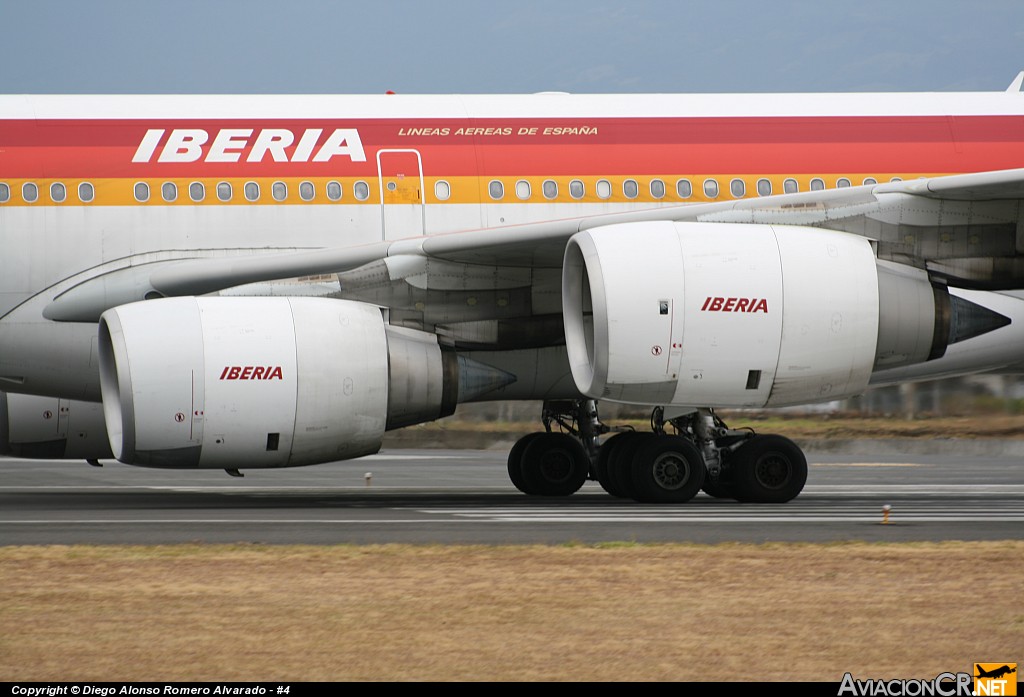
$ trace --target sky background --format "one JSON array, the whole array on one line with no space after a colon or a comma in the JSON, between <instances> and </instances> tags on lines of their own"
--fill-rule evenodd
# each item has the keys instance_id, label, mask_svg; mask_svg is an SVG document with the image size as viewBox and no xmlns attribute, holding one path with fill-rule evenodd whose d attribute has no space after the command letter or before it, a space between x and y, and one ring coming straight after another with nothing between
<instances>
[{"instance_id":1,"label":"sky background","mask_svg":"<svg viewBox=\"0 0 1024 697\"><path fill-rule=\"evenodd\" d=\"M309 0L0 0L0 93L384 93L512 93L554 90L582 93L619 92L714 92L1002 90L1024 66L1024 0L875 0L791 2L592 0L516 0L505 2L366 0L357 3Z\"/></svg>"}]
</instances>

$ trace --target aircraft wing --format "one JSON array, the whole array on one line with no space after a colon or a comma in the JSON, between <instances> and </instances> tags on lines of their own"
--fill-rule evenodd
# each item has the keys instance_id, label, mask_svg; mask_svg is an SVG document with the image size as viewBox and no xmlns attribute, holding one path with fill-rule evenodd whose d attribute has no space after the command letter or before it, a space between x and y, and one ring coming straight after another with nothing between
<instances>
[{"instance_id":1,"label":"aircraft wing","mask_svg":"<svg viewBox=\"0 0 1024 697\"><path fill-rule=\"evenodd\" d=\"M906 193L929 198L965 201L977 201L1019 199L1024 198L1024 169L1005 170L939 177L884 184L875 187L875 191Z\"/></svg>"},{"instance_id":2,"label":"aircraft wing","mask_svg":"<svg viewBox=\"0 0 1024 697\"><path fill-rule=\"evenodd\" d=\"M225 260L219 264L198 264L164 271L153 278L167 294L207 292L239 283L317 273L334 273L353 269L373 259L404 254L413 254L461 263L530 268L560 268L566 240L579 231L607 225L661 220L707 222L738 222L827 226L829 221L879 217L883 210L890 215L895 207L921 208L919 199L958 201L1013 201L1024 199L1024 169L1014 169L745 199L701 204L690 204L521 225L465 231L357 247L313 251L279 257ZM941 228L941 216L935 214L932 221L921 219L916 226L930 222Z\"/></svg>"},{"instance_id":3,"label":"aircraft wing","mask_svg":"<svg viewBox=\"0 0 1024 697\"><path fill-rule=\"evenodd\" d=\"M402 257L512 270L559 270L568 239L579 231L616 224L640 224L651 221L712 222L812 226L858 234L876 241L879 258L923 268L954 285L992 290L1024 288L1024 255L1018 255L1016 227L1017 208L1024 195L1024 168L697 204L681 205L459 232L346 247L228 257L167 261L115 271L63 290L44 312L49 319L67 321L96 321L101 313L111 307L156 296L202 295L244 285L305 276L346 273L376 262Z\"/></svg>"},{"instance_id":4,"label":"aircraft wing","mask_svg":"<svg viewBox=\"0 0 1024 697\"><path fill-rule=\"evenodd\" d=\"M402 243L390 253L417 253L457 262L508 266L561 267L565 241L574 234L582 230L614 224L662 220L705 222L741 222L775 224L801 224L825 227L828 220L869 215L872 210L891 209L890 200L896 195L955 201L999 201L1024 199L1024 169L1000 171L932 178L703 204L693 204L493 229L471 231L418 239L409 245ZM903 199L906 206L913 206L913 199Z\"/></svg>"}]
</instances>

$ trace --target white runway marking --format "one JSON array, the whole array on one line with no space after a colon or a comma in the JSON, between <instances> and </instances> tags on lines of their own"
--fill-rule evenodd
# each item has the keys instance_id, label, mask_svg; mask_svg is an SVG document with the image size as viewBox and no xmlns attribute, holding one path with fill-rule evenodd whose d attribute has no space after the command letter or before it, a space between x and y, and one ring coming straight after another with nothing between
<instances>
[{"instance_id":1,"label":"white runway marking","mask_svg":"<svg viewBox=\"0 0 1024 697\"><path fill-rule=\"evenodd\" d=\"M226 518L214 518L208 519L200 518L180 519L176 518L160 519L148 518L144 519L69 519L65 520L53 519L27 520L0 520L0 525L70 525L77 526L98 524L103 525L168 525L191 524L201 525L220 524L270 525L293 524L301 525L318 524L366 525L385 524L422 524L424 519L375 519L369 520L341 519L323 519L311 518L307 519L243 518L234 519ZM456 523L461 521L451 520L442 522Z\"/></svg>"},{"instance_id":2,"label":"white runway marking","mask_svg":"<svg viewBox=\"0 0 1024 697\"><path fill-rule=\"evenodd\" d=\"M473 485L459 486L446 485L428 486L405 486L373 485L368 487L363 484L316 486L305 485L261 487L226 484L213 486L165 485L86 486L64 486L60 485L32 486L0 486L0 491L39 492L54 490L102 490L119 493L131 491L150 491L192 493L218 493L271 495L276 494L289 495L298 493L305 494L321 493L391 491L448 491L452 490L497 491L514 492L510 485L480 486Z\"/></svg>"},{"instance_id":3,"label":"white runway marking","mask_svg":"<svg viewBox=\"0 0 1024 697\"><path fill-rule=\"evenodd\" d=\"M356 460L348 461L351 463L371 461L405 461L434 460L446 462L453 460L479 460L477 456L470 454L453 454L446 452L447 453L434 455L397 455L380 453L361 457Z\"/></svg>"},{"instance_id":4,"label":"white runway marking","mask_svg":"<svg viewBox=\"0 0 1024 697\"><path fill-rule=\"evenodd\" d=\"M319 510L311 509L309 518L224 518L84 518L20 520L0 520L0 525L163 525L187 524L202 525L274 525L291 524L364 525L399 525L420 524L428 520L432 523L611 523L684 523L688 525L732 523L748 524L867 523L882 524L881 512L865 505L746 505L741 507L730 503L707 502L703 504L674 506L616 506L556 507L509 506L491 507L394 507L393 511L407 514L409 518L365 519L338 517L336 509L330 517L316 518ZM1024 522L1024 501L1002 501L989 503L979 502L941 506L930 502L918 503L905 502L890 513L889 526L913 523L943 523Z\"/></svg>"},{"instance_id":5,"label":"white runway marking","mask_svg":"<svg viewBox=\"0 0 1024 697\"><path fill-rule=\"evenodd\" d=\"M402 486L374 484L368 487L363 483L343 485L299 485L275 484L271 486L248 486L226 482L222 484L187 485L182 484L147 485L143 484L117 486L103 485L50 485L0 486L0 491L44 492L49 491L106 490L112 492L139 491L164 491L194 493L277 494L345 492L401 491L405 490L426 491L459 491L470 490L515 492L510 484L489 485L459 484ZM960 498L971 495L1024 495L1024 484L952 484L946 485L894 484L872 485L845 484L841 485L807 485L801 495L801 501L815 495L826 495L830 497L848 497L889 495L905 497L953 496ZM595 484L589 484L574 496L604 496L604 492Z\"/></svg>"},{"instance_id":6,"label":"white runway marking","mask_svg":"<svg viewBox=\"0 0 1024 697\"><path fill-rule=\"evenodd\" d=\"M703 516L687 517L667 515L646 515L536 516L507 514L509 515L473 516L474 525L482 522L495 523L661 523L684 522L689 525L698 524L746 523L871 523L881 525L880 516L752 516ZM368 520L346 519L267 519L89 519L0 521L0 525L65 525L79 527L90 525L241 525L422 525L425 519L376 519ZM1024 522L1024 512L1017 515L933 516L923 515L903 516L892 519L889 525L894 527L909 523L939 523ZM431 524L455 524L468 522L467 517L461 519L431 519Z\"/></svg>"},{"instance_id":7,"label":"white runway marking","mask_svg":"<svg viewBox=\"0 0 1024 697\"><path fill-rule=\"evenodd\" d=\"M728 523L882 523L882 514L864 506L821 506L799 507L754 506L730 509L728 502L709 510L706 506L654 507L624 507L613 510L518 508L479 508L475 509L443 508L418 509L422 512L438 515L451 515L484 521L551 523L593 522L631 522L646 523L685 522L689 524ZM1014 503L958 505L947 508L906 504L890 513L890 526L905 523L948 522L974 523L981 522L1024 522L1024 501Z\"/></svg>"}]
</instances>

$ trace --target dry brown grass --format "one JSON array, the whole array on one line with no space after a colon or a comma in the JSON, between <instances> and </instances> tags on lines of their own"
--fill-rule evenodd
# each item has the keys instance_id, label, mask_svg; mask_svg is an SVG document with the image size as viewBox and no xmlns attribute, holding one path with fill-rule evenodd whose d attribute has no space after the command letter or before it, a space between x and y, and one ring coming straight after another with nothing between
<instances>
[{"instance_id":1,"label":"dry brown grass","mask_svg":"<svg viewBox=\"0 0 1024 697\"><path fill-rule=\"evenodd\" d=\"M974 661L1021 661L1024 657L1024 541L990 543L785 545L413 546L264 547L260 546L69 547L0 548L0 680L148 680L171 681L212 680L501 680L838 680L846 670L858 677L933 677L941 671L968 671Z\"/></svg>"}]
</instances>

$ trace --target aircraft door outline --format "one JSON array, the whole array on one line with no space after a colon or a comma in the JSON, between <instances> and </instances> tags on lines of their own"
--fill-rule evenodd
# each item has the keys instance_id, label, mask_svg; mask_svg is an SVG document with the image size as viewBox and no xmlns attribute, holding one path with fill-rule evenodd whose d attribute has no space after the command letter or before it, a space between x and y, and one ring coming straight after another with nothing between
<instances>
[{"instance_id":1,"label":"aircraft door outline","mask_svg":"<svg viewBox=\"0 0 1024 697\"><path fill-rule=\"evenodd\" d=\"M425 185L421 153L415 149L381 149L376 152L379 192L381 204L382 239L399 239L423 235L425 230L425 207L424 203Z\"/></svg>"}]
</instances>

